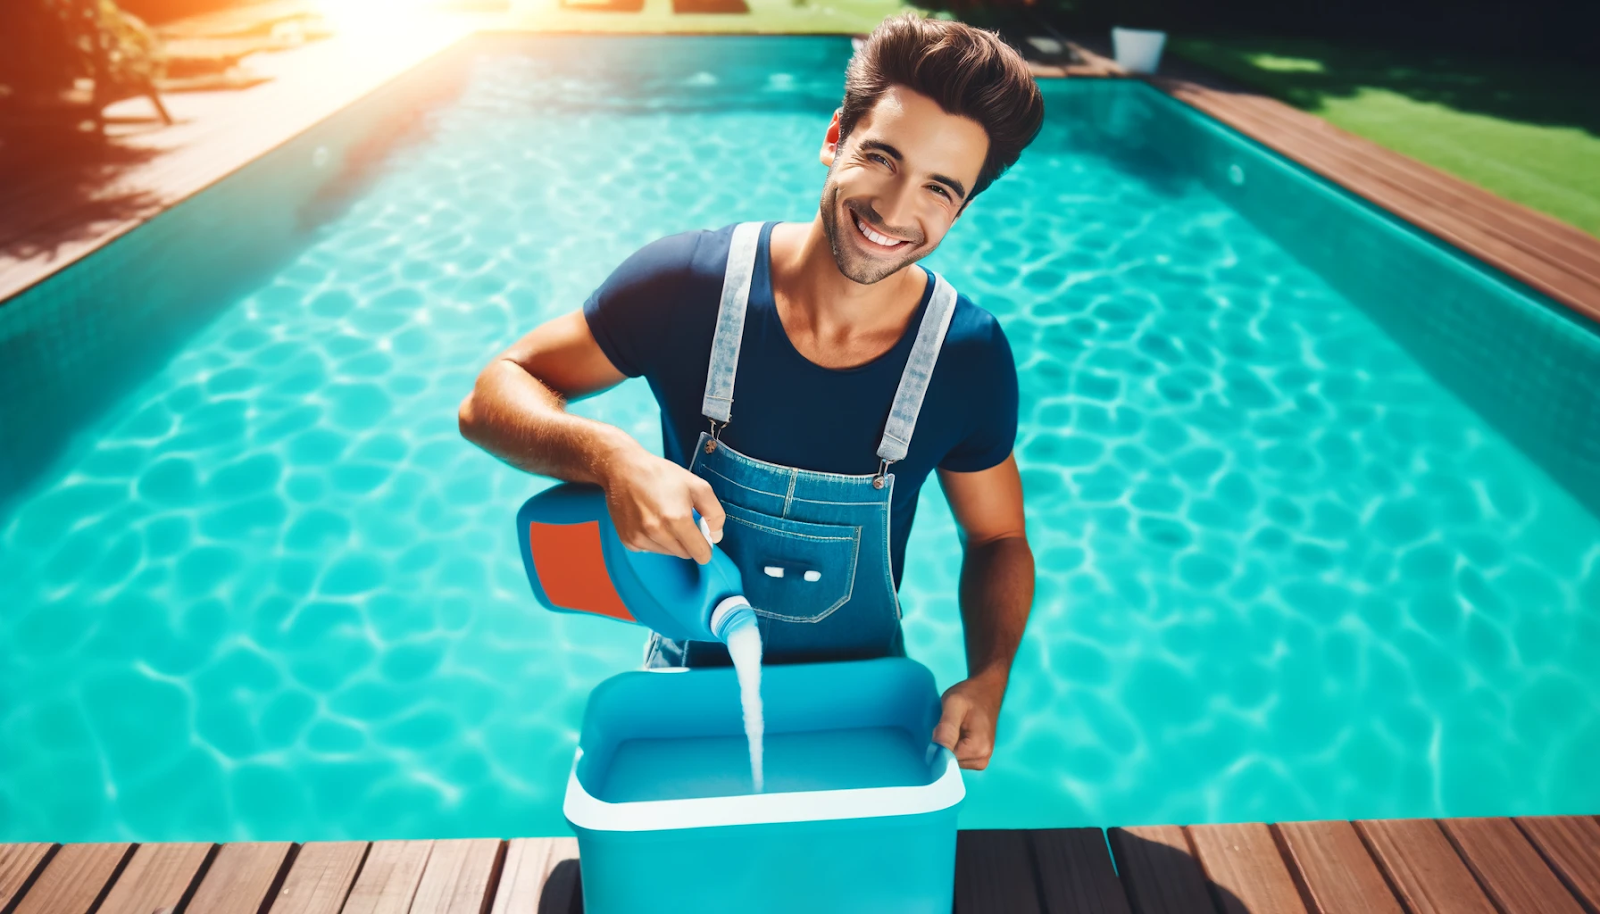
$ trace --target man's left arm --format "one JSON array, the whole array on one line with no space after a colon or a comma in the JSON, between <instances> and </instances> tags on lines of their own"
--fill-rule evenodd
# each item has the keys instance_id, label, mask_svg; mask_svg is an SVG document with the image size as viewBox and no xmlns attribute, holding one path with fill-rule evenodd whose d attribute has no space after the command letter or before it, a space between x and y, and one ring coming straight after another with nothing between
<instances>
[{"instance_id":1,"label":"man's left arm","mask_svg":"<svg viewBox=\"0 0 1600 914\"><path fill-rule=\"evenodd\" d=\"M1014 455L994 467L976 472L939 471L941 484L961 532L964 554L960 578L959 599L965 637L969 677L944 692L942 718L934 731L932 740L952 750L962 768L985 769L994 747L996 725L1013 660L1022 638L1031 608L1035 583L1034 560L1026 538L1021 482Z\"/></svg>"}]
</instances>

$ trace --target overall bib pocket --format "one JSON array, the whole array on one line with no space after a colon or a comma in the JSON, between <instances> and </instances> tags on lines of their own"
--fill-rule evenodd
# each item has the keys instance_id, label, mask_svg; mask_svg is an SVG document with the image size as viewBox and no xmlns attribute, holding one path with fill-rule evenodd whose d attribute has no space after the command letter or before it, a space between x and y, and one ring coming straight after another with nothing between
<instances>
[{"instance_id":1,"label":"overall bib pocket","mask_svg":"<svg viewBox=\"0 0 1600 914\"><path fill-rule=\"evenodd\" d=\"M746 596L759 616L779 621L803 623L821 621L850 600L855 580L861 534L860 526L816 524L770 516L724 502L727 518L721 547L741 569Z\"/></svg>"}]
</instances>

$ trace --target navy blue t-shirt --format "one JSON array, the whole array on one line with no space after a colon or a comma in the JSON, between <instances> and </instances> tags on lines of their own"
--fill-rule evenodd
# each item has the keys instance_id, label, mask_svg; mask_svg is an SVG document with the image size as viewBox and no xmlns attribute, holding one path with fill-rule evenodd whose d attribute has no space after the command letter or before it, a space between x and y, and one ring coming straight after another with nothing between
<instances>
[{"instance_id":1,"label":"navy blue t-shirt","mask_svg":"<svg viewBox=\"0 0 1600 914\"><path fill-rule=\"evenodd\" d=\"M916 315L896 346L866 364L846 369L826 369L805 358L792 345L778 317L771 284L769 244L773 222L761 230L734 391L731 419L721 438L740 453L771 463L838 474L871 474L879 468L877 452L890 407L933 288L929 281ZM584 304L586 321L604 354L622 374L646 377L661 410L665 457L687 467L700 432L710 427L701 411L714 331L733 226L679 234L650 243L621 264ZM900 582L906 545L922 484L935 467L961 473L995 467L1011 453L1017 429L1018 391L1015 365L1007 340L993 316L960 295L905 457L890 468L896 477L891 508L891 555L895 585Z\"/></svg>"}]
</instances>

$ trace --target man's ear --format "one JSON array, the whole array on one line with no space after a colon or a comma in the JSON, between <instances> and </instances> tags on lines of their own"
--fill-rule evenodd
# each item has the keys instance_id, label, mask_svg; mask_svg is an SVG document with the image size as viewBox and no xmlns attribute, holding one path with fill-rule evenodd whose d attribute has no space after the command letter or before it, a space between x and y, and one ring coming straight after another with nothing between
<instances>
[{"instance_id":1,"label":"man's ear","mask_svg":"<svg viewBox=\"0 0 1600 914\"><path fill-rule=\"evenodd\" d=\"M836 155L839 142L841 108L835 111L826 132L824 142L821 148L819 159L823 165L831 167Z\"/></svg>"}]
</instances>

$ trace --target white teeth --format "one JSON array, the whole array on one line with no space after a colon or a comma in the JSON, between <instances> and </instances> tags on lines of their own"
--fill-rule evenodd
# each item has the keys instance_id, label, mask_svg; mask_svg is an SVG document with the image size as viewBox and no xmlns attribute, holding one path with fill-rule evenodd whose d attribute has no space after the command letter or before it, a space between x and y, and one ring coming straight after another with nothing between
<instances>
[{"instance_id":1,"label":"white teeth","mask_svg":"<svg viewBox=\"0 0 1600 914\"><path fill-rule=\"evenodd\" d=\"M855 220L859 230L870 240L877 244L887 247L893 247L907 242L898 239L894 239L875 232L868 227L857 217Z\"/></svg>"}]
</instances>

